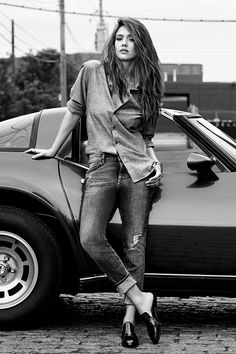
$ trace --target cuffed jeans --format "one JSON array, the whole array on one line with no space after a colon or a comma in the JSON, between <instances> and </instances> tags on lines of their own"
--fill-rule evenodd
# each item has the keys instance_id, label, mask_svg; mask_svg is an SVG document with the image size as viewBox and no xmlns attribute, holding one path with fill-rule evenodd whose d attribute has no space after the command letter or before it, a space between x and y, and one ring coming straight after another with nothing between
<instances>
[{"instance_id":1,"label":"cuffed jeans","mask_svg":"<svg viewBox=\"0 0 236 354\"><path fill-rule=\"evenodd\" d=\"M153 194L155 189L144 185L149 177L138 182L134 183L130 177L125 167L117 155L103 154L101 155L91 155L89 163L89 168L86 175L86 180L84 189L81 213L80 236L82 246L100 268L114 284L120 293L125 294L135 283L142 291L144 278L146 238L148 219L152 203ZM122 260L108 242L106 236L106 228L112 213L117 206L121 215L122 225L122 229L124 260ZM129 299L126 299L125 303L129 304Z\"/></svg>"}]
</instances>

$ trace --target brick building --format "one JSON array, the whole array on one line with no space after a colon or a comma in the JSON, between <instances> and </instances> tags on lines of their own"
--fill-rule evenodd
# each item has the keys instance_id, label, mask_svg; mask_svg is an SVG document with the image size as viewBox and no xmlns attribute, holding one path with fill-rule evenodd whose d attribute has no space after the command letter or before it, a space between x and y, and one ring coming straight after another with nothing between
<instances>
[{"instance_id":1,"label":"brick building","mask_svg":"<svg viewBox=\"0 0 236 354\"><path fill-rule=\"evenodd\" d=\"M231 120L236 120L236 82L229 83L209 82L182 82L166 82L166 94L164 100L164 107L174 108L182 110L191 109L196 110L206 118L211 120L215 118Z\"/></svg>"},{"instance_id":2,"label":"brick building","mask_svg":"<svg viewBox=\"0 0 236 354\"><path fill-rule=\"evenodd\" d=\"M202 82L203 74L203 68L201 64L164 64L166 63L162 64L164 75L164 80L167 82L177 82L181 81L188 82Z\"/></svg>"}]
</instances>

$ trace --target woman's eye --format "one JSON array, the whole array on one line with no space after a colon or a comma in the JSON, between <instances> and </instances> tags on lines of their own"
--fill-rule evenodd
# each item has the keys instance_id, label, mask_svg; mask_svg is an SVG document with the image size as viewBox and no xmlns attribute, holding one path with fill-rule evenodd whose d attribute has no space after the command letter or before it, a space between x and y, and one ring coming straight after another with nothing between
<instances>
[{"instance_id":1,"label":"woman's eye","mask_svg":"<svg viewBox=\"0 0 236 354\"><path fill-rule=\"evenodd\" d=\"M120 37L116 37L116 41L119 41L123 39Z\"/></svg>"},{"instance_id":2,"label":"woman's eye","mask_svg":"<svg viewBox=\"0 0 236 354\"><path fill-rule=\"evenodd\" d=\"M134 42L133 38L129 38L130 41L133 42Z\"/></svg>"}]
</instances>

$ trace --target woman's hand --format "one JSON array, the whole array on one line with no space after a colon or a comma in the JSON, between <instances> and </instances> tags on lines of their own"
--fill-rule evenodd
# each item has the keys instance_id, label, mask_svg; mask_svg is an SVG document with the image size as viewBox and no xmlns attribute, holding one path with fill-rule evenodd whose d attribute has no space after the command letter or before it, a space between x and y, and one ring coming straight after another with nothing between
<instances>
[{"instance_id":1,"label":"woman's hand","mask_svg":"<svg viewBox=\"0 0 236 354\"><path fill-rule=\"evenodd\" d=\"M23 153L28 153L33 154L35 155L31 158L34 159L43 159L52 158L56 155L55 154L51 149L39 149L31 148L27 150Z\"/></svg>"},{"instance_id":2,"label":"woman's hand","mask_svg":"<svg viewBox=\"0 0 236 354\"><path fill-rule=\"evenodd\" d=\"M146 186L151 187L158 187L160 183L162 175L162 164L156 164L154 167L155 174L146 182Z\"/></svg>"},{"instance_id":3,"label":"woman's hand","mask_svg":"<svg viewBox=\"0 0 236 354\"><path fill-rule=\"evenodd\" d=\"M79 119L81 117L77 114L73 114L68 109L65 114L63 119L56 137L52 145L49 149L38 149L32 148L25 151L25 153L35 154L32 158L33 159L44 159L53 158L60 149L61 147Z\"/></svg>"}]
</instances>

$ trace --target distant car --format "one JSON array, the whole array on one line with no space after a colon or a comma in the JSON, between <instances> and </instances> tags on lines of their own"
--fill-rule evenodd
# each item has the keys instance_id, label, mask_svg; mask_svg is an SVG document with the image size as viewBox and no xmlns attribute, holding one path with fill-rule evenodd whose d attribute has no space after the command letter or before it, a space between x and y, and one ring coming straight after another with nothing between
<instances>
[{"instance_id":1,"label":"distant car","mask_svg":"<svg viewBox=\"0 0 236 354\"><path fill-rule=\"evenodd\" d=\"M44 311L60 293L67 293L113 291L114 287L81 247L79 237L79 218L83 181L87 167L87 159L84 151L86 144L86 129L81 123L77 125L55 158L50 159L32 160L30 154L22 153L29 148L46 148L52 145L66 108L54 108L0 122L0 325L10 324L28 320L36 313ZM177 125L182 137L186 143L186 148L177 150L172 147L167 151L157 147L158 158L164 163L164 174L161 185L157 192L150 216L147 248L145 288L155 290L159 296L221 295L236 296L236 142L199 115L163 109L161 119L166 119L172 124ZM117 211L109 224L107 232L110 241L122 257L120 216Z\"/></svg>"}]
</instances>

